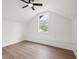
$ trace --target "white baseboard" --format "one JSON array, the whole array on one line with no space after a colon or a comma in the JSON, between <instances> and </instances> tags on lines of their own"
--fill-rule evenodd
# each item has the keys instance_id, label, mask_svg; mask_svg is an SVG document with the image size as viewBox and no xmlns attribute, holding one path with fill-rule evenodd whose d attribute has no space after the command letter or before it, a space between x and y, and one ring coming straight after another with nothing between
<instances>
[{"instance_id":1,"label":"white baseboard","mask_svg":"<svg viewBox=\"0 0 79 59\"><path fill-rule=\"evenodd\" d=\"M76 49L73 48L73 51L76 57L77 57L77 53Z\"/></svg>"},{"instance_id":2,"label":"white baseboard","mask_svg":"<svg viewBox=\"0 0 79 59\"><path fill-rule=\"evenodd\" d=\"M71 50L73 50L73 53L74 51L75 56L77 56L77 54L75 53L78 53L74 50L73 49L73 47L72 49L73 43L62 42L56 41L44 40L38 39L40 40L31 39L27 40L30 41L40 43L46 44L52 46L58 47L66 49ZM20 42L24 40L16 40L18 41L14 41L4 45L1 46L4 47Z\"/></svg>"},{"instance_id":3,"label":"white baseboard","mask_svg":"<svg viewBox=\"0 0 79 59\"><path fill-rule=\"evenodd\" d=\"M39 40L35 39L29 39L29 41L33 41L34 42L46 44L52 46L58 47L70 50L72 50L73 43L63 42L50 40L38 39Z\"/></svg>"},{"instance_id":4,"label":"white baseboard","mask_svg":"<svg viewBox=\"0 0 79 59\"><path fill-rule=\"evenodd\" d=\"M13 41L4 45L1 46L4 47L17 43L22 41L24 40L15 40L17 41Z\"/></svg>"},{"instance_id":5,"label":"white baseboard","mask_svg":"<svg viewBox=\"0 0 79 59\"><path fill-rule=\"evenodd\" d=\"M77 55L76 49L73 48L74 44L75 43L67 42L63 42L50 40L39 39L35 39L29 38L29 41L40 43L45 44L56 47L62 48L70 50L72 50L74 53L76 57Z\"/></svg>"}]
</instances>

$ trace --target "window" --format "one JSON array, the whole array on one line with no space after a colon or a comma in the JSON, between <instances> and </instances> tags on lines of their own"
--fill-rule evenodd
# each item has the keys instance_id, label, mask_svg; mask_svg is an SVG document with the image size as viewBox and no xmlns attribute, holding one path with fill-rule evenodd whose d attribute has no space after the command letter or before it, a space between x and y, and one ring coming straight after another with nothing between
<instances>
[{"instance_id":1,"label":"window","mask_svg":"<svg viewBox=\"0 0 79 59\"><path fill-rule=\"evenodd\" d=\"M39 32L48 32L48 15L40 15L39 18Z\"/></svg>"}]
</instances>

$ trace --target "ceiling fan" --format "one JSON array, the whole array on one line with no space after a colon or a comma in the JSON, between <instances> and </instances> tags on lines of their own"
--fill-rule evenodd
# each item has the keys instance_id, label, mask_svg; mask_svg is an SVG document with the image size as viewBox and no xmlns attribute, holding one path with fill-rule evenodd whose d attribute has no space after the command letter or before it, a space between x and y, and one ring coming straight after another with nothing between
<instances>
[{"instance_id":1,"label":"ceiling fan","mask_svg":"<svg viewBox=\"0 0 79 59\"><path fill-rule=\"evenodd\" d=\"M24 0L20 0L26 3L28 4L24 6L21 8L31 7L33 11L34 10L35 10L34 6L42 6L44 4L38 3L34 3L34 0L30 0L26 1Z\"/></svg>"}]
</instances>

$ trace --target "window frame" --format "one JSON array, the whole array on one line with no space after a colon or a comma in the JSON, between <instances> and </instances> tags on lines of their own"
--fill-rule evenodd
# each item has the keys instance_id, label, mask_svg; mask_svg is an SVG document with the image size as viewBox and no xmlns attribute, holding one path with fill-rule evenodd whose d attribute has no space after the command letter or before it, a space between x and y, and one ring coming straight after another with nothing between
<instances>
[{"instance_id":1,"label":"window frame","mask_svg":"<svg viewBox=\"0 0 79 59\"><path fill-rule=\"evenodd\" d=\"M45 14L41 14L39 15L38 16L38 32L41 33L48 33L48 31L44 32L46 31L40 31L40 16L44 15L47 16L48 16L48 22L49 20L49 15Z\"/></svg>"}]
</instances>

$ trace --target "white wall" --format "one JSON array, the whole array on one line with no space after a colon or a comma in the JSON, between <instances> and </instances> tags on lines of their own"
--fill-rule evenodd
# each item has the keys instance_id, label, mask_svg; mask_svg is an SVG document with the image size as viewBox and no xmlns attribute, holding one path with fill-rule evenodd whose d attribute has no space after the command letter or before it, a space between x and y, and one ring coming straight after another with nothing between
<instances>
[{"instance_id":1,"label":"white wall","mask_svg":"<svg viewBox=\"0 0 79 59\"><path fill-rule=\"evenodd\" d=\"M38 40L40 39L40 40L43 40L43 39L49 39L49 37L47 33L38 33L38 14L30 20L28 23L28 28L29 30L28 30L28 36L27 36L29 40L33 40L33 39L37 41ZM49 14L49 13L45 13L45 14ZM44 14L44 13L43 13ZM42 35L41 35L42 34Z\"/></svg>"},{"instance_id":2,"label":"white wall","mask_svg":"<svg viewBox=\"0 0 79 59\"><path fill-rule=\"evenodd\" d=\"M11 44L18 42L23 40L24 38L25 33L24 28L28 28L23 26L25 25L24 24L17 22L12 21L8 20L10 21L6 20L3 20L2 25L2 46L4 47Z\"/></svg>"},{"instance_id":3,"label":"white wall","mask_svg":"<svg viewBox=\"0 0 79 59\"><path fill-rule=\"evenodd\" d=\"M51 11L50 15L49 24L49 32L51 35L51 39L53 36L54 39L53 40L62 42L66 42L70 43L72 39L72 20L66 18L62 16L55 13L52 13Z\"/></svg>"},{"instance_id":4,"label":"white wall","mask_svg":"<svg viewBox=\"0 0 79 59\"><path fill-rule=\"evenodd\" d=\"M72 40L72 20L66 18L58 14L51 12L45 12L37 14L34 18L33 18L29 21L28 26L28 30L29 28L28 33L27 40L34 41L35 42L42 43L54 46L63 48L72 50L73 43ZM49 26L48 29L49 27L48 33L39 33L38 30L38 15L40 15L41 14L48 14L49 16Z\"/></svg>"},{"instance_id":5,"label":"white wall","mask_svg":"<svg viewBox=\"0 0 79 59\"><path fill-rule=\"evenodd\" d=\"M73 40L72 40L74 44L73 47L73 52L74 50L76 57L77 55L77 19L76 18L72 20L72 30L73 36Z\"/></svg>"}]
</instances>

